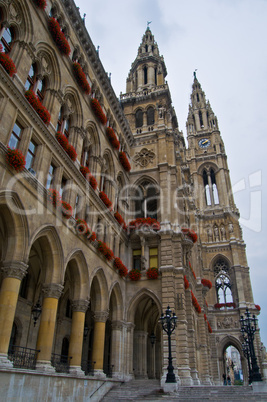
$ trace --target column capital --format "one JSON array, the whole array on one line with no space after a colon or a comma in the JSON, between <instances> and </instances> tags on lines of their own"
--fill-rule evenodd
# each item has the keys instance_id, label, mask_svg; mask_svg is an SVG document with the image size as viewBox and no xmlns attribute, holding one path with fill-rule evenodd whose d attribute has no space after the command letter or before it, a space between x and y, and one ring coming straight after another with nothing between
<instances>
[{"instance_id":1,"label":"column capital","mask_svg":"<svg viewBox=\"0 0 267 402\"><path fill-rule=\"evenodd\" d=\"M87 310L89 305L89 300L73 300L72 303L72 310L75 312L84 312L84 314Z\"/></svg>"},{"instance_id":2,"label":"column capital","mask_svg":"<svg viewBox=\"0 0 267 402\"><path fill-rule=\"evenodd\" d=\"M3 262L1 269L3 274L4 279L6 277L8 277L15 278L21 280L23 279L27 272L28 265L20 261L11 261L9 262Z\"/></svg>"},{"instance_id":3,"label":"column capital","mask_svg":"<svg viewBox=\"0 0 267 402\"><path fill-rule=\"evenodd\" d=\"M126 323L125 322L126 329L127 327L127 332L130 332L134 330L135 326L135 324L130 322Z\"/></svg>"},{"instance_id":4,"label":"column capital","mask_svg":"<svg viewBox=\"0 0 267 402\"><path fill-rule=\"evenodd\" d=\"M112 321L111 326L113 330L120 330L120 332L123 328L125 324L124 322L119 320L114 320L116 321Z\"/></svg>"},{"instance_id":5,"label":"column capital","mask_svg":"<svg viewBox=\"0 0 267 402\"><path fill-rule=\"evenodd\" d=\"M52 283L50 284L44 284L42 290L44 297L49 297L59 299L62 293L64 287L60 284Z\"/></svg>"},{"instance_id":6,"label":"column capital","mask_svg":"<svg viewBox=\"0 0 267 402\"><path fill-rule=\"evenodd\" d=\"M99 312L94 312L94 317L95 321L100 322L106 322L109 315L109 312L107 311L97 311Z\"/></svg>"}]
</instances>

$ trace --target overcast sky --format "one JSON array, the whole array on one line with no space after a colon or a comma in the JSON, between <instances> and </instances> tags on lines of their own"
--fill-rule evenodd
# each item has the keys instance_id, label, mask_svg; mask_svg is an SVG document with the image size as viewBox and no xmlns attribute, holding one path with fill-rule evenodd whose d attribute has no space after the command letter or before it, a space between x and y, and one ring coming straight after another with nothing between
<instances>
[{"instance_id":1,"label":"overcast sky","mask_svg":"<svg viewBox=\"0 0 267 402\"><path fill-rule=\"evenodd\" d=\"M267 145L266 122L267 100L267 0L261 0L100 0L75 0L82 16L86 12L85 20L87 29L95 46L100 46L100 59L106 71L111 74L111 82L116 94L125 93L127 76L147 26L147 21L152 21L150 27L159 47L160 54L164 56L168 74L166 78L169 85L180 128L186 137L186 122L193 78L193 71L197 68L197 77L218 119L220 130L226 149L236 205L240 211L244 239L247 245L247 254L255 303L260 305L262 309L259 318L262 340L267 347L267 271L266 264L267 216L265 207L267 194L266 177L267 173L266 158Z\"/></svg>"}]
</instances>

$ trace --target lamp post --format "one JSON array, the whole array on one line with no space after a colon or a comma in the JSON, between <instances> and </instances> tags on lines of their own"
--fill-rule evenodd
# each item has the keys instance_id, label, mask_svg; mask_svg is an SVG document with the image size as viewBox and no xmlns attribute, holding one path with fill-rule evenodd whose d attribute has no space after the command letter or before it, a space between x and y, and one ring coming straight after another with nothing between
<instances>
[{"instance_id":1,"label":"lamp post","mask_svg":"<svg viewBox=\"0 0 267 402\"><path fill-rule=\"evenodd\" d=\"M257 362L257 359L255 353L253 341L254 341L254 335L257 329L257 319L254 314L252 317L247 307L246 309L245 315L245 319L242 315L240 320L241 326L241 332L243 336L244 340L242 347L244 354L248 361L249 373L249 382L258 381L262 381L261 376Z\"/></svg>"},{"instance_id":2,"label":"lamp post","mask_svg":"<svg viewBox=\"0 0 267 402\"><path fill-rule=\"evenodd\" d=\"M36 306L33 306L31 311L33 320L34 326L35 327L38 320L42 312L42 308L40 303L39 300L38 300L36 304L34 305Z\"/></svg>"},{"instance_id":3,"label":"lamp post","mask_svg":"<svg viewBox=\"0 0 267 402\"><path fill-rule=\"evenodd\" d=\"M173 371L174 368L172 364L171 343L171 335L175 328L176 327L177 319L174 312L172 313L169 306L168 305L165 316L164 316L163 312L159 320L161 322L163 330L167 333L168 337L168 361L169 363L167 369L168 370L166 378L166 383L176 383L176 380L175 375Z\"/></svg>"}]
</instances>

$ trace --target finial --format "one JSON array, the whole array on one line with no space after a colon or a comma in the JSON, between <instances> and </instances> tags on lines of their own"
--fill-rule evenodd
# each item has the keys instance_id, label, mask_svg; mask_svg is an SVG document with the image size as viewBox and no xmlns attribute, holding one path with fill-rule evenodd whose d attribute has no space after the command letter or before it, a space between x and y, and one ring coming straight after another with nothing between
<instances>
[{"instance_id":1,"label":"finial","mask_svg":"<svg viewBox=\"0 0 267 402\"><path fill-rule=\"evenodd\" d=\"M83 19L84 24L85 22L86 12L85 14L84 12Z\"/></svg>"},{"instance_id":2,"label":"finial","mask_svg":"<svg viewBox=\"0 0 267 402\"><path fill-rule=\"evenodd\" d=\"M147 21L147 28L150 29L149 25L153 22L151 21Z\"/></svg>"},{"instance_id":3,"label":"finial","mask_svg":"<svg viewBox=\"0 0 267 402\"><path fill-rule=\"evenodd\" d=\"M197 69L196 68L193 74L194 75L194 79L196 79L196 73Z\"/></svg>"}]
</instances>

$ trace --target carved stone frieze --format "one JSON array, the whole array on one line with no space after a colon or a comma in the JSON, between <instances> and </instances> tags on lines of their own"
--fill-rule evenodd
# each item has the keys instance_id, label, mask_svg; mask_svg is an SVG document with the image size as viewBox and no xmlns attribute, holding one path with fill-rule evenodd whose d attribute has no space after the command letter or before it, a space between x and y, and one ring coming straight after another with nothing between
<instances>
[{"instance_id":1,"label":"carved stone frieze","mask_svg":"<svg viewBox=\"0 0 267 402\"><path fill-rule=\"evenodd\" d=\"M142 148L139 152L136 152L134 158L133 156L133 160L136 165L140 165L141 167L145 167L155 159L156 155L153 151L146 148Z\"/></svg>"},{"instance_id":2,"label":"carved stone frieze","mask_svg":"<svg viewBox=\"0 0 267 402\"><path fill-rule=\"evenodd\" d=\"M229 317L227 316L222 319L217 319L217 328L220 329L237 328L239 327L239 323L237 318L235 317Z\"/></svg>"}]
</instances>

